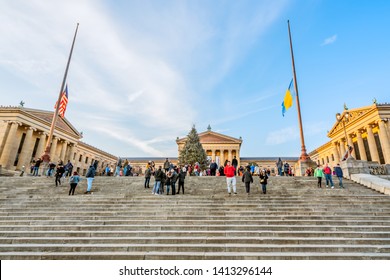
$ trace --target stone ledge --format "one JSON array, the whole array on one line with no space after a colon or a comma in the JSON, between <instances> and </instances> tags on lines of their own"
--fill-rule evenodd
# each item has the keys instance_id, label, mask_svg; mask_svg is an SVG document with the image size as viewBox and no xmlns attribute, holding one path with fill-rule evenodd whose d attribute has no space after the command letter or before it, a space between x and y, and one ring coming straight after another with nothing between
<instances>
[{"instance_id":1,"label":"stone ledge","mask_svg":"<svg viewBox=\"0 0 390 280\"><path fill-rule=\"evenodd\" d=\"M351 180L352 180L360 184L384 194L389 195L390 195L390 181L378 177L370 174L351 174Z\"/></svg>"}]
</instances>

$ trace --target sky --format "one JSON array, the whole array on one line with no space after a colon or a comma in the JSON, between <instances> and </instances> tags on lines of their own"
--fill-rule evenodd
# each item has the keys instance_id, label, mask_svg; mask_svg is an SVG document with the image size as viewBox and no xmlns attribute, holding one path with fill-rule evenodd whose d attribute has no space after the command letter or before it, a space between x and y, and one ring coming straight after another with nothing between
<instances>
[{"instance_id":1,"label":"sky","mask_svg":"<svg viewBox=\"0 0 390 280\"><path fill-rule=\"evenodd\" d=\"M307 153L330 141L326 134L336 122L335 113L343 111L344 103L351 109L371 105L374 98L380 103L390 102L389 78L390 74L390 1L316 0L191 1L77 0L62 1L16 0L0 0L0 106L17 105L23 100L27 108L52 110L58 98L77 22L79 27L67 78L69 101L65 116L77 130L83 132L82 141L117 156L128 157L178 157L176 138L186 136L194 125L199 133L205 131L209 124L213 131L237 138L242 137L241 157L299 157L301 150L296 102L282 117L281 104L293 74L289 42L287 20L290 20L300 105Z\"/></svg>"}]
</instances>

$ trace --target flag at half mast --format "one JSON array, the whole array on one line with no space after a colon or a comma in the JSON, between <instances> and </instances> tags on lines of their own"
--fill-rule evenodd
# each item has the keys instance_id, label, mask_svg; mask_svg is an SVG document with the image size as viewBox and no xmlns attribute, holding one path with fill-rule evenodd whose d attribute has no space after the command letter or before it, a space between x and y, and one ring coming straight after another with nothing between
<instances>
[{"instance_id":1,"label":"flag at half mast","mask_svg":"<svg viewBox=\"0 0 390 280\"><path fill-rule=\"evenodd\" d=\"M287 90L286 91L285 95L284 100L282 103L282 112L283 118L285 113L292 105L293 103L293 98L291 92L291 88L293 83L293 79L291 79L291 81Z\"/></svg>"},{"instance_id":2,"label":"flag at half mast","mask_svg":"<svg viewBox=\"0 0 390 280\"><path fill-rule=\"evenodd\" d=\"M68 89L66 84L65 90L62 93L61 97L60 102L58 113L58 114L60 117L64 118L65 113L68 101ZM57 101L54 108L56 109L57 105Z\"/></svg>"}]
</instances>

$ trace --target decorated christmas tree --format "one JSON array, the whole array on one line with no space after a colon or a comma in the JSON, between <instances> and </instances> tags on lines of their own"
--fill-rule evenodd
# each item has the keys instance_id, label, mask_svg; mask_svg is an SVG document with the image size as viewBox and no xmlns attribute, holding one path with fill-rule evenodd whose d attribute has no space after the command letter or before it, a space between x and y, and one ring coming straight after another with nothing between
<instances>
[{"instance_id":1,"label":"decorated christmas tree","mask_svg":"<svg viewBox=\"0 0 390 280\"><path fill-rule=\"evenodd\" d=\"M183 165L185 164L189 164L193 165L197 162L199 163L202 170L206 168L208 164L207 157L206 153L201 144L198 135L198 134L194 124L191 130L187 136L187 140L185 144L183 149L180 151L179 156L179 163Z\"/></svg>"}]
</instances>

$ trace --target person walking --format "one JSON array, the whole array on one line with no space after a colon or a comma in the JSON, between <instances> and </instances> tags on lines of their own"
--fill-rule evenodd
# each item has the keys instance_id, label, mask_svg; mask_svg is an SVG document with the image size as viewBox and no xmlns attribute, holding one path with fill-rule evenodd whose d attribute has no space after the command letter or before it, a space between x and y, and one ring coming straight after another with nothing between
<instances>
[{"instance_id":1,"label":"person walking","mask_svg":"<svg viewBox=\"0 0 390 280\"><path fill-rule=\"evenodd\" d=\"M266 170L264 169L265 170L261 170L259 174L260 181L261 187L262 185L262 190L263 194L266 194L266 189L268 176Z\"/></svg>"},{"instance_id":2,"label":"person walking","mask_svg":"<svg viewBox=\"0 0 390 280\"><path fill-rule=\"evenodd\" d=\"M335 174L337 177L339 181L339 186L340 188L344 188L343 185L342 178L343 180L343 172L341 168L339 162L336 167L334 167Z\"/></svg>"},{"instance_id":3,"label":"person walking","mask_svg":"<svg viewBox=\"0 0 390 280\"><path fill-rule=\"evenodd\" d=\"M86 190L85 194L91 194L92 184L95 176L96 170L94 166L92 165L91 164L88 170L86 175L87 181L87 192Z\"/></svg>"},{"instance_id":4,"label":"person walking","mask_svg":"<svg viewBox=\"0 0 390 280\"><path fill-rule=\"evenodd\" d=\"M233 190L234 194L237 194L236 183L235 173L235 169L234 166L231 165L230 161L227 161L227 164L225 168L224 167L224 171L226 178L228 194L231 195L231 187L233 187Z\"/></svg>"},{"instance_id":5,"label":"person walking","mask_svg":"<svg viewBox=\"0 0 390 280\"><path fill-rule=\"evenodd\" d=\"M64 166L61 164L60 163L57 167L55 175L55 184L56 186L61 185L61 179L65 171Z\"/></svg>"},{"instance_id":6,"label":"person walking","mask_svg":"<svg viewBox=\"0 0 390 280\"><path fill-rule=\"evenodd\" d=\"M324 170L323 170L325 174L326 186L327 189L329 186L330 185L332 189L334 188L334 184L332 178L332 171L330 167L329 167L327 163L326 164Z\"/></svg>"},{"instance_id":7,"label":"person walking","mask_svg":"<svg viewBox=\"0 0 390 280\"><path fill-rule=\"evenodd\" d=\"M185 167L182 167L179 174L178 175L178 179L179 181L178 186L178 190L176 194L179 194L180 192L181 187L182 189L182 194L184 194L184 184L187 171Z\"/></svg>"},{"instance_id":8,"label":"person walking","mask_svg":"<svg viewBox=\"0 0 390 280\"><path fill-rule=\"evenodd\" d=\"M317 167L314 171L314 177L318 178L317 179L317 186L318 188L322 188L321 183L322 185L322 179L324 176L323 170L320 165L317 165Z\"/></svg>"},{"instance_id":9,"label":"person walking","mask_svg":"<svg viewBox=\"0 0 390 280\"><path fill-rule=\"evenodd\" d=\"M253 183L253 179L252 175L251 168L250 166L247 166L245 171L242 177L242 182L246 183L245 184L246 192L248 196L250 192L250 184Z\"/></svg>"},{"instance_id":10,"label":"person walking","mask_svg":"<svg viewBox=\"0 0 390 280\"><path fill-rule=\"evenodd\" d=\"M70 176L69 180L70 186L69 195L74 195L74 193L78 183L79 183L80 179L80 177L76 171L74 171L72 176Z\"/></svg>"}]
</instances>

